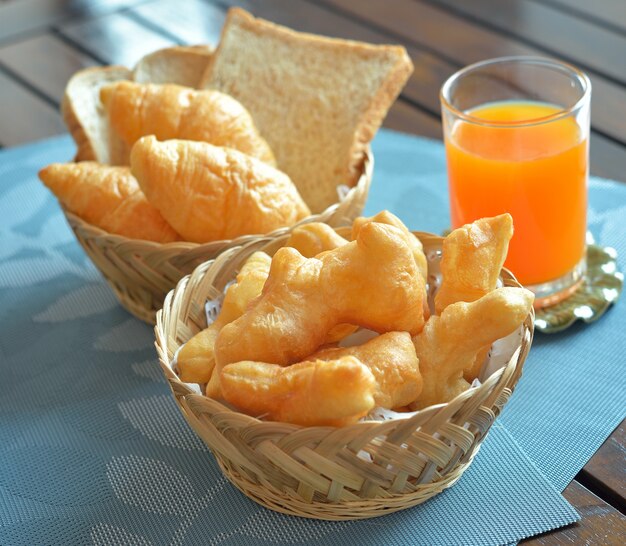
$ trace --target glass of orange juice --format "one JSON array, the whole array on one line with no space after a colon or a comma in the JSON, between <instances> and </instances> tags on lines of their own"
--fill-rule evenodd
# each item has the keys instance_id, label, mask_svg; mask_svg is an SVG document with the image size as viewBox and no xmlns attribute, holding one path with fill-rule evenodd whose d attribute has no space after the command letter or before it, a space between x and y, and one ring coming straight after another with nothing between
<instances>
[{"instance_id":1,"label":"glass of orange juice","mask_svg":"<svg viewBox=\"0 0 626 546\"><path fill-rule=\"evenodd\" d=\"M456 228L479 218L510 212L514 221L514 232L505 266L512 271L520 282L536 293L536 307L550 306L571 294L584 278L586 250L586 219L591 85L587 76L573 66L552 60L532 57L506 57L481 62L462 69L447 80L441 91L442 111L447 162L452 227Z\"/></svg>"}]
</instances>

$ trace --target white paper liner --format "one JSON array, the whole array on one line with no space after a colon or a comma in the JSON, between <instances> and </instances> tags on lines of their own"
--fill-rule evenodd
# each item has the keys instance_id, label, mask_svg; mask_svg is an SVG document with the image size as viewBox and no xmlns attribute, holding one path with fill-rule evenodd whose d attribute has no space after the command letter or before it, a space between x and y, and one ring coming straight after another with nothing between
<instances>
[{"instance_id":1,"label":"white paper liner","mask_svg":"<svg viewBox=\"0 0 626 546\"><path fill-rule=\"evenodd\" d=\"M184 346L184 344L178 348L173 357L170 363L170 367L174 373L178 375L178 371L177 358L179 353ZM185 383L185 385L191 389L195 393L200 394L204 394L203 390L199 384L191 383Z\"/></svg>"}]
</instances>

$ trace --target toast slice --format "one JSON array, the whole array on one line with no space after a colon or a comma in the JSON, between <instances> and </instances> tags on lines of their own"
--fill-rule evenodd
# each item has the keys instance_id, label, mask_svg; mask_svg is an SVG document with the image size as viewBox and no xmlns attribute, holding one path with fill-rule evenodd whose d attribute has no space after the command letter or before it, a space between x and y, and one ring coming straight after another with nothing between
<instances>
[{"instance_id":1,"label":"toast slice","mask_svg":"<svg viewBox=\"0 0 626 546\"><path fill-rule=\"evenodd\" d=\"M133 78L136 83L172 83L188 87L197 88L210 60L213 48L207 45L198 45L196 46L179 46L161 49L145 56L138 62L133 71Z\"/></svg>"},{"instance_id":2,"label":"toast slice","mask_svg":"<svg viewBox=\"0 0 626 546\"><path fill-rule=\"evenodd\" d=\"M241 102L252 115L257 126L275 154L279 168L288 174L313 212L320 212L338 200L337 186L343 184L354 185L358 179L366 148L380 126L387 112L412 72L413 64L402 46L374 45L301 33L254 17L241 8L231 8L228 13L218 47L211 60L200 86L215 89L229 94Z\"/></svg>"},{"instance_id":3,"label":"toast slice","mask_svg":"<svg viewBox=\"0 0 626 546\"><path fill-rule=\"evenodd\" d=\"M120 66L89 68L78 72L68 81L61 107L63 118L77 146L76 161L83 161L92 160L100 163L116 165L120 163L120 158L125 156L121 149L125 147L120 139L110 132L107 115L100 100L100 88L109 83L120 80L130 79L133 75L126 67Z\"/></svg>"}]
</instances>

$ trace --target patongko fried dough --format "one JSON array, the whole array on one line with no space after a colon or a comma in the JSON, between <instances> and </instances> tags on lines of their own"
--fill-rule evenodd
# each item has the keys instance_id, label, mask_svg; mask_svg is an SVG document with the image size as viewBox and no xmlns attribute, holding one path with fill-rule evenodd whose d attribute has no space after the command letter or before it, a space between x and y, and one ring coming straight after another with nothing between
<instances>
[{"instance_id":1,"label":"patongko fried dough","mask_svg":"<svg viewBox=\"0 0 626 546\"><path fill-rule=\"evenodd\" d=\"M396 227L370 222L360 230L357 240L336 249L322 253L318 258L305 259L295 250L287 247L279 249L273 258L269 277L260 296L243 316L223 328L216 341L215 354L219 365L252 359L284 365L299 361L320 347L331 328L342 323L356 324L379 332L398 331L419 332L423 325L423 284L411 251L402 232Z\"/></svg>"}]
</instances>

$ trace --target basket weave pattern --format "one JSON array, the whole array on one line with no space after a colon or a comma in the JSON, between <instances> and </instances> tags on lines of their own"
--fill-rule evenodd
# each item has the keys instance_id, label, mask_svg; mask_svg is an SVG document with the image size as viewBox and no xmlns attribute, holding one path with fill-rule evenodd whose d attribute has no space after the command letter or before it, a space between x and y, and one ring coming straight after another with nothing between
<instances>
[{"instance_id":1,"label":"basket weave pattern","mask_svg":"<svg viewBox=\"0 0 626 546\"><path fill-rule=\"evenodd\" d=\"M341 428L325 427L303 427L285 423L268 422L234 411L217 401L199 394L180 380L170 366L177 348L206 325L204 306L205 300L218 298L250 254L260 249L272 254L286 241L286 235L272 241L258 240L244 247L232 248L215 259L198 267L191 276L185 277L167 297L162 310L157 315L156 344L161 366L184 417L212 451L227 478L246 495L262 505L283 513L330 520L357 519L377 516L421 503L455 483L470 464L487 432L511 394L520 376L533 337L533 311L528 315L522 327L519 347L506 365L490 377L479 387L466 391L448 403L427 408L408 418L381 422L362 422ZM441 237L419 233L429 259L441 246ZM503 270L501 277L505 286L520 286L508 271Z\"/></svg>"},{"instance_id":2,"label":"basket weave pattern","mask_svg":"<svg viewBox=\"0 0 626 546\"><path fill-rule=\"evenodd\" d=\"M190 274L200 263L214 258L227 249L246 245L259 240L266 241L289 233L295 226L278 229L267 235L247 235L231 240L216 241L203 244L180 242L165 244L127 238L109 233L84 221L75 215L64 210L67 220L80 244L110 285L122 306L141 320L154 324L156 311L161 308L166 295L183 276ZM333 227L348 225L362 212L367 198L372 177L374 163L372 153L368 150L363 167L363 173L355 186L348 191L345 197L319 214L312 215L295 225L311 222L323 222Z\"/></svg>"}]
</instances>

